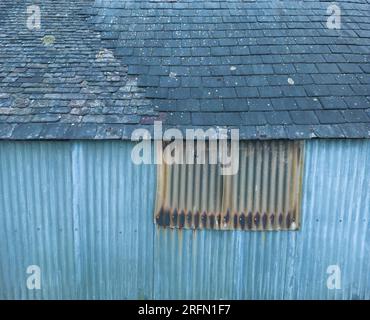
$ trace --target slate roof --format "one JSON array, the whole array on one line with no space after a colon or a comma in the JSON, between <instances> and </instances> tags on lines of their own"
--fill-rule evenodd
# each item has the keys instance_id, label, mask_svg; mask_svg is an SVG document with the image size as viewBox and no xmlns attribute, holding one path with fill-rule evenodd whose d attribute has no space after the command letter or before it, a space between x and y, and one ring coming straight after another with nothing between
<instances>
[{"instance_id":1,"label":"slate roof","mask_svg":"<svg viewBox=\"0 0 370 320\"><path fill-rule=\"evenodd\" d=\"M130 138L131 131L138 127L150 127L154 120L162 120L165 126L183 129L194 127L216 127L239 128L241 137L246 139L267 138L279 139L340 138L370 138L370 0L338 1L342 14L342 25L340 30L331 30L326 27L328 1L315 0L305 1L275 0L180 0L174 1L142 0L61 0L27 1L1 0L0 6L0 139L111 139ZM41 29L37 31L26 29L26 6L39 3L41 8Z\"/></svg>"}]
</instances>

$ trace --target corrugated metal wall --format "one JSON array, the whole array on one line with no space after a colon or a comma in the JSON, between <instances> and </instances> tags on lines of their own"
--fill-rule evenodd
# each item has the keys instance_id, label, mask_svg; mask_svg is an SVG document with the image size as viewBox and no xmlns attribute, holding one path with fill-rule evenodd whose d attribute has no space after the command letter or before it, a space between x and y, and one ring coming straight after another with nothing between
<instances>
[{"instance_id":1,"label":"corrugated metal wall","mask_svg":"<svg viewBox=\"0 0 370 320\"><path fill-rule=\"evenodd\" d=\"M136 166L130 161L131 145L123 142L0 142L0 298L76 298L96 298L100 299L123 298L142 299L152 297L153 287L153 212L155 176L155 166ZM41 267L41 290L30 290L26 289L26 266L35 264Z\"/></svg>"},{"instance_id":2,"label":"corrugated metal wall","mask_svg":"<svg viewBox=\"0 0 370 320\"><path fill-rule=\"evenodd\" d=\"M153 223L156 171L154 166L134 166L130 158L131 146L129 142L0 142L0 298L139 298L177 299L190 298L213 299L227 298L280 299L370 299L370 140L316 140L306 142L305 151L301 229L297 232L255 232L203 230L199 231L159 229ZM42 273L42 290L27 290L26 285L26 267L32 264L40 265ZM326 284L328 276L326 272L329 265L338 265L341 270L341 290L329 290Z\"/></svg>"}]
</instances>

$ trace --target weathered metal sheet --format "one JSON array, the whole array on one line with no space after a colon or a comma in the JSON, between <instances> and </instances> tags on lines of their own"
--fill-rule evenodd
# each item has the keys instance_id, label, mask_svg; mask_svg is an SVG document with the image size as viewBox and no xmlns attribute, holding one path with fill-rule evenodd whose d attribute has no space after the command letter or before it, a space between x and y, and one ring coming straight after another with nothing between
<instances>
[{"instance_id":1,"label":"weathered metal sheet","mask_svg":"<svg viewBox=\"0 0 370 320\"><path fill-rule=\"evenodd\" d=\"M18 143L0 142L0 293L0 298L5 299L62 298L71 298L76 296L76 285L79 275L77 271L76 258L73 241L74 238L72 208L73 193L71 188L72 182L72 169L68 144L54 143ZM27 268L31 265L37 265L41 267L42 273L41 283L44 290L28 290L26 286Z\"/></svg>"},{"instance_id":2,"label":"weathered metal sheet","mask_svg":"<svg viewBox=\"0 0 370 320\"><path fill-rule=\"evenodd\" d=\"M19 299L80 299L93 298L102 299L121 298L142 299L151 297L153 290L153 240L154 232L152 216L154 199L155 171L153 166L135 166L130 159L131 144L122 142L0 142L0 299ZM26 283L27 275L26 270L29 265L38 265L41 269L41 290L27 290Z\"/></svg>"},{"instance_id":3,"label":"weathered metal sheet","mask_svg":"<svg viewBox=\"0 0 370 320\"><path fill-rule=\"evenodd\" d=\"M256 231L267 230L295 230L299 228L299 221L302 172L303 143L298 141L242 141L239 145L239 169L235 175L222 175L221 166L210 160L208 151L202 164L196 162L197 157L196 152L193 160L194 164L164 164L158 167L157 196L155 218L157 224L164 227L193 229L250 230ZM188 150L184 146L184 154Z\"/></svg>"},{"instance_id":4,"label":"weathered metal sheet","mask_svg":"<svg viewBox=\"0 0 370 320\"><path fill-rule=\"evenodd\" d=\"M370 224L370 140L364 140L316 140L306 142L301 212L302 216L301 229L296 232L251 232L208 230L196 230L174 229L157 227L155 239L155 288L154 297L164 299L354 299L370 299ZM328 289L327 282L329 277L328 266L338 266L340 271L341 289Z\"/></svg>"},{"instance_id":5,"label":"weathered metal sheet","mask_svg":"<svg viewBox=\"0 0 370 320\"><path fill-rule=\"evenodd\" d=\"M156 170L152 165L134 166L130 160L131 143L122 141L112 142L0 142L0 298L5 299L75 299L98 298L215 299L370 299L370 172L370 140L318 140L305 142L301 216L301 229L295 232L245 232L239 231L167 229L156 227L153 221ZM30 265L39 265L41 269L41 290L28 290L26 286L26 268ZM341 269L341 288L332 290L327 287L328 269L333 264Z\"/></svg>"}]
</instances>

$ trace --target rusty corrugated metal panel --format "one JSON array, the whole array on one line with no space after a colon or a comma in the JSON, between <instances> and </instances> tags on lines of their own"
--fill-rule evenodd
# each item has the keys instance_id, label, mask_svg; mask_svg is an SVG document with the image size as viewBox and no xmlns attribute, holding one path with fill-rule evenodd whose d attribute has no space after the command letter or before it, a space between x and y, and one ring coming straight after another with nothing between
<instances>
[{"instance_id":1,"label":"rusty corrugated metal panel","mask_svg":"<svg viewBox=\"0 0 370 320\"><path fill-rule=\"evenodd\" d=\"M166 227L197 229L212 229L231 230L235 229L248 230L295 230L299 228L299 222L301 187L301 178L303 162L303 143L298 141L241 141L240 145L239 160L239 169L236 175L222 175L220 164L211 164L207 155L205 164L164 164L158 167L157 200L155 218L157 224Z\"/></svg>"},{"instance_id":2,"label":"rusty corrugated metal panel","mask_svg":"<svg viewBox=\"0 0 370 320\"><path fill-rule=\"evenodd\" d=\"M313 140L305 142L305 153L301 213L301 229L296 232L223 232L211 230L201 230L197 231L157 227L155 241L155 287L154 298L161 299L370 299L370 206L370 140ZM327 286L327 267L336 264L341 269L341 289L330 290Z\"/></svg>"},{"instance_id":3,"label":"rusty corrugated metal panel","mask_svg":"<svg viewBox=\"0 0 370 320\"><path fill-rule=\"evenodd\" d=\"M131 160L132 143L119 141L93 142L73 142L0 142L0 299L143 299L152 297L153 288L153 240L154 232L152 216L154 208L155 169L153 165L140 166L134 165ZM26 286L27 275L26 270L28 265L38 265L41 269L41 290L28 290Z\"/></svg>"}]
</instances>

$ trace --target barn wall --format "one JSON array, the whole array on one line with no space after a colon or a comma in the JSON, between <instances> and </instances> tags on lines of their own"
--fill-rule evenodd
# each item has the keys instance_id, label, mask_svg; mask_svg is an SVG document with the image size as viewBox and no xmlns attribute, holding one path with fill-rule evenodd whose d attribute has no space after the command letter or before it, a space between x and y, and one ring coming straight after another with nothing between
<instances>
[{"instance_id":1,"label":"barn wall","mask_svg":"<svg viewBox=\"0 0 370 320\"><path fill-rule=\"evenodd\" d=\"M0 299L56 299L116 298L125 299L181 299L185 298L202 299L297 299L370 299L370 224L370 140L314 140L306 142L305 149L301 230L296 232L201 231L159 229L153 224L156 172L154 165L134 166L130 157L132 143L119 141L91 142L0 142ZM27 275L26 270L29 265L38 265L41 269L41 290L28 290L26 286ZM341 271L341 289L331 290L327 289L328 265L338 265Z\"/></svg>"}]
</instances>

